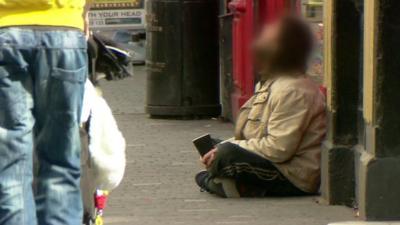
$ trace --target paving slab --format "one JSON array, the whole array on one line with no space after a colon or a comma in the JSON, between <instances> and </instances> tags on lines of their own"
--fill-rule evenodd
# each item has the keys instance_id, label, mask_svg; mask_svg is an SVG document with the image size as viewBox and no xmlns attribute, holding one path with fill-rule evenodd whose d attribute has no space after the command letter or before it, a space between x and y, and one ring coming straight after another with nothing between
<instances>
[{"instance_id":1,"label":"paving slab","mask_svg":"<svg viewBox=\"0 0 400 225\"><path fill-rule=\"evenodd\" d=\"M127 141L127 167L125 179L119 188L112 192L105 216L105 225L209 225L213 224L228 225L324 225L337 221L350 221L357 220L353 211L347 207L321 205L316 203L316 197L247 199L223 199L201 192L194 182L194 174L203 168L198 161L199 157L191 143L192 139L205 133L211 133L216 137L227 138L232 135L233 125L229 123L223 123L215 119L195 120L171 120L151 119L144 112L146 79L144 67L138 67L135 77L119 81L107 82L101 82L104 95L113 109L114 113Z\"/></svg>"}]
</instances>

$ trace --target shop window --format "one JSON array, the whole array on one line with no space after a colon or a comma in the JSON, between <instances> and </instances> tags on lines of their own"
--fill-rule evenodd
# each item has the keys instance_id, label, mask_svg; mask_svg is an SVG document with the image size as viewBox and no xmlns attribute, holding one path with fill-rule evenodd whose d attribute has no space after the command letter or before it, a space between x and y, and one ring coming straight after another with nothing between
<instances>
[{"instance_id":1,"label":"shop window","mask_svg":"<svg viewBox=\"0 0 400 225\"><path fill-rule=\"evenodd\" d=\"M318 23L322 22L323 10L323 0L302 0L302 4L301 5L303 16L309 20L310 22L314 22Z\"/></svg>"},{"instance_id":2,"label":"shop window","mask_svg":"<svg viewBox=\"0 0 400 225\"><path fill-rule=\"evenodd\" d=\"M305 19L310 22L312 28L315 35L316 46L312 55L310 62L308 74L317 82L321 84L323 83L323 29L324 31L323 22L323 0L300 0L300 6L301 12Z\"/></svg>"}]
</instances>

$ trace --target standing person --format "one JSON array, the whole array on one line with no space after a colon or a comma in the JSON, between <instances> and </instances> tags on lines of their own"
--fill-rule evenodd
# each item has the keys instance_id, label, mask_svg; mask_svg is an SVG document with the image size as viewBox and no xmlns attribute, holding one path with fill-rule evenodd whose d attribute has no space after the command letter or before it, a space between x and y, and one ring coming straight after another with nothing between
<instances>
[{"instance_id":1,"label":"standing person","mask_svg":"<svg viewBox=\"0 0 400 225\"><path fill-rule=\"evenodd\" d=\"M196 176L196 182L203 189L223 197L254 197L277 196L292 196L314 194L318 192L320 181L320 160L321 144L326 132L325 98L317 86L306 74L307 64L312 48L312 33L307 24L297 17L286 16L267 27L256 42L254 52L257 70L260 76L260 82L257 86L254 96L241 108L236 125L235 137L218 145L201 159L208 170L200 173Z\"/></svg>"},{"instance_id":2,"label":"standing person","mask_svg":"<svg viewBox=\"0 0 400 225\"><path fill-rule=\"evenodd\" d=\"M0 225L82 225L82 207L80 189L80 152L79 123L85 82L87 75L87 57L83 15L86 2L81 0L0 0ZM32 152L34 148L37 152L39 164L35 201L32 189Z\"/></svg>"}]
</instances>

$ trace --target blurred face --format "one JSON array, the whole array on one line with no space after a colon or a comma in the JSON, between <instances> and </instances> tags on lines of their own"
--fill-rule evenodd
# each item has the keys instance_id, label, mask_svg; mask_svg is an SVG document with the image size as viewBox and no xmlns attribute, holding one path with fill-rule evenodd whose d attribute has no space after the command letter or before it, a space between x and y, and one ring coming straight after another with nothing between
<instances>
[{"instance_id":1,"label":"blurred face","mask_svg":"<svg viewBox=\"0 0 400 225\"><path fill-rule=\"evenodd\" d=\"M253 51L254 63L255 69L261 78L267 76L271 72L275 57L279 50L280 22L275 22L265 27L260 34L256 40L253 45Z\"/></svg>"}]
</instances>

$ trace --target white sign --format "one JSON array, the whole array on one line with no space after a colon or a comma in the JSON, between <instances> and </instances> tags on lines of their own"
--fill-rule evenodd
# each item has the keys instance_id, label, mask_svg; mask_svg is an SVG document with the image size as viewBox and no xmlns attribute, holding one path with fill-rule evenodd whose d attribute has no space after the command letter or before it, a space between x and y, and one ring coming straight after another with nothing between
<instances>
[{"instance_id":1,"label":"white sign","mask_svg":"<svg viewBox=\"0 0 400 225\"><path fill-rule=\"evenodd\" d=\"M144 19L145 11L142 9L117 9L113 10L91 10L89 13L90 28L110 28L123 27L130 28L143 29L144 27L145 17Z\"/></svg>"}]
</instances>

